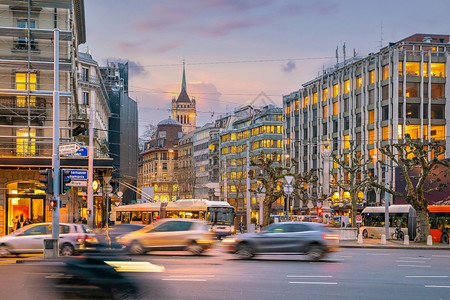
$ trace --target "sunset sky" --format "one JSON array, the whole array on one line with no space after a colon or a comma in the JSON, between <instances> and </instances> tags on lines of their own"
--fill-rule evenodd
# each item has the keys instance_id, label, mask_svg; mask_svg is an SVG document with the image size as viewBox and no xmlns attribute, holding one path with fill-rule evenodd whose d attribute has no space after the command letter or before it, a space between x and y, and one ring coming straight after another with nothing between
<instances>
[{"instance_id":1,"label":"sunset sky","mask_svg":"<svg viewBox=\"0 0 450 300\"><path fill-rule=\"evenodd\" d=\"M262 91L275 103L282 106L282 95L298 89L304 83L316 77L320 71L336 64L335 52L339 46L339 61L343 60L342 45L346 44L347 57L353 56L353 48L361 58L387 45L416 33L450 34L450 0L392 0L388 1L342 0L181 0L152 1L148 0L85 0L87 43L79 48L84 52L88 47L93 57L104 67L106 60L129 61L131 74L129 86L130 96L138 102L140 131L148 124L155 124L169 117L172 97L177 96L181 89L182 61L186 61L187 91L190 97L196 97L198 114L197 125L202 125L224 114L233 112L234 108L253 102Z\"/></svg>"}]
</instances>

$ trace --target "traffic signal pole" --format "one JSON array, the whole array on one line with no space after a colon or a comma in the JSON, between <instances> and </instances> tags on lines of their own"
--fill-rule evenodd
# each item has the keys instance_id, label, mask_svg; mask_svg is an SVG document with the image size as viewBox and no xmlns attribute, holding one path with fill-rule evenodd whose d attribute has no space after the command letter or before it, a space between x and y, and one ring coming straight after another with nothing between
<instances>
[{"instance_id":1,"label":"traffic signal pole","mask_svg":"<svg viewBox=\"0 0 450 300\"><path fill-rule=\"evenodd\" d=\"M54 80L53 103L53 149L52 158L53 180L53 195L52 200L56 201L56 205L53 209L52 216L52 239L56 240L56 245L53 245L54 249L59 249L59 221L60 217L59 213L60 207L60 200L59 196L60 192L60 161L59 152L60 130L59 122L60 120L60 106L59 83L59 29L55 28L54 31ZM55 251L56 255L59 252Z\"/></svg>"}]
</instances>

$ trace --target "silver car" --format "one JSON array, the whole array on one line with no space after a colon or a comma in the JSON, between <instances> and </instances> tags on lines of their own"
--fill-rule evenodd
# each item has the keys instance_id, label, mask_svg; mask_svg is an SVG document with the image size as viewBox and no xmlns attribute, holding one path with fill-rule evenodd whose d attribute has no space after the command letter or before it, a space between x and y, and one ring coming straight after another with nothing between
<instances>
[{"instance_id":1,"label":"silver car","mask_svg":"<svg viewBox=\"0 0 450 300\"><path fill-rule=\"evenodd\" d=\"M223 245L227 246L227 251L235 254L242 258L250 258L257 254L306 254L313 260L318 260L322 258L329 252L338 251L339 236L329 231L328 228L319 223L305 222L285 222L281 223L274 223L266 227L259 233L247 234L243 234L223 240Z\"/></svg>"},{"instance_id":2,"label":"silver car","mask_svg":"<svg viewBox=\"0 0 450 300\"><path fill-rule=\"evenodd\" d=\"M43 253L44 245L44 239L50 239L52 234L51 223L37 223L23 227L16 231L8 235L0 237L0 256L4 257L10 254L22 254ZM65 256L74 255L74 253L82 251L86 248L98 243L97 239L90 229L90 228L83 224L65 223L60 223L59 234L60 255Z\"/></svg>"}]
</instances>

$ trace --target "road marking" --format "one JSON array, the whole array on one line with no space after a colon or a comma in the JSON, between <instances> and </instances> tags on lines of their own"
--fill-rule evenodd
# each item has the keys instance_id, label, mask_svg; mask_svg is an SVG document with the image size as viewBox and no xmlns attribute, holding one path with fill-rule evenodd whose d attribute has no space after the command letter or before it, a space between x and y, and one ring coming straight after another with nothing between
<instances>
[{"instance_id":1,"label":"road marking","mask_svg":"<svg viewBox=\"0 0 450 300\"><path fill-rule=\"evenodd\" d=\"M396 265L399 267L416 267L427 268L432 266L424 265Z\"/></svg>"},{"instance_id":2,"label":"road marking","mask_svg":"<svg viewBox=\"0 0 450 300\"><path fill-rule=\"evenodd\" d=\"M366 253L366 255L382 256L389 256L392 254L386 253Z\"/></svg>"},{"instance_id":3,"label":"road marking","mask_svg":"<svg viewBox=\"0 0 450 300\"><path fill-rule=\"evenodd\" d=\"M200 277L215 277L215 275L170 275L169 277L185 278Z\"/></svg>"},{"instance_id":4,"label":"road marking","mask_svg":"<svg viewBox=\"0 0 450 300\"><path fill-rule=\"evenodd\" d=\"M425 260L431 260L431 258L416 257L400 257L400 259L410 259Z\"/></svg>"},{"instance_id":5,"label":"road marking","mask_svg":"<svg viewBox=\"0 0 450 300\"><path fill-rule=\"evenodd\" d=\"M345 258L350 258L354 256L338 256L336 257Z\"/></svg>"},{"instance_id":6,"label":"road marking","mask_svg":"<svg viewBox=\"0 0 450 300\"><path fill-rule=\"evenodd\" d=\"M410 275L408 276L408 275L404 277L406 278L446 278L450 277L448 276L442 275L444 276L438 275L422 275L424 276L420 275Z\"/></svg>"},{"instance_id":7,"label":"road marking","mask_svg":"<svg viewBox=\"0 0 450 300\"><path fill-rule=\"evenodd\" d=\"M288 278L331 278L334 276L324 275L287 275Z\"/></svg>"},{"instance_id":8,"label":"road marking","mask_svg":"<svg viewBox=\"0 0 450 300\"><path fill-rule=\"evenodd\" d=\"M449 258L450 258L450 255L432 255L432 257Z\"/></svg>"},{"instance_id":9,"label":"road marking","mask_svg":"<svg viewBox=\"0 0 450 300\"><path fill-rule=\"evenodd\" d=\"M450 288L450 286L444 286L430 285L425 285L426 288Z\"/></svg>"},{"instance_id":10,"label":"road marking","mask_svg":"<svg viewBox=\"0 0 450 300\"><path fill-rule=\"evenodd\" d=\"M408 260L396 260L396 262L401 263L399 262L404 263L427 263L424 261Z\"/></svg>"},{"instance_id":11,"label":"road marking","mask_svg":"<svg viewBox=\"0 0 450 300\"><path fill-rule=\"evenodd\" d=\"M162 280L167 281L182 281L201 282L208 281L205 279L197 279L181 278L162 278Z\"/></svg>"},{"instance_id":12,"label":"road marking","mask_svg":"<svg viewBox=\"0 0 450 300\"><path fill-rule=\"evenodd\" d=\"M337 282L295 282L291 281L288 283L295 284L308 284L325 285L337 285Z\"/></svg>"}]
</instances>

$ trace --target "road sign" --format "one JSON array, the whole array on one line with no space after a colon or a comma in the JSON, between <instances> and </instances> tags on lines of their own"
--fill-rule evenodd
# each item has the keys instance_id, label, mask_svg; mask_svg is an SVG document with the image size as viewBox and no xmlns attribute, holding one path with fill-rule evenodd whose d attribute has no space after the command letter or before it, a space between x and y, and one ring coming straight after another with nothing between
<instances>
[{"instance_id":1,"label":"road sign","mask_svg":"<svg viewBox=\"0 0 450 300\"><path fill-rule=\"evenodd\" d=\"M83 187L87 186L87 181L85 180L71 180L71 182L65 185L69 186L78 187Z\"/></svg>"},{"instance_id":2,"label":"road sign","mask_svg":"<svg viewBox=\"0 0 450 300\"><path fill-rule=\"evenodd\" d=\"M291 175L288 175L284 176L284 177L286 181L287 185L291 185L292 182L294 178L295 177Z\"/></svg>"},{"instance_id":3,"label":"road sign","mask_svg":"<svg viewBox=\"0 0 450 300\"><path fill-rule=\"evenodd\" d=\"M62 155L68 155L76 153L81 147L78 143L68 143L70 144L65 144L59 145L59 154Z\"/></svg>"},{"instance_id":4,"label":"road sign","mask_svg":"<svg viewBox=\"0 0 450 300\"><path fill-rule=\"evenodd\" d=\"M81 147L79 150L72 154L69 154L66 156L86 157L88 156L88 148L86 147Z\"/></svg>"},{"instance_id":5,"label":"road sign","mask_svg":"<svg viewBox=\"0 0 450 300\"><path fill-rule=\"evenodd\" d=\"M355 223L362 223L362 216L360 215L356 215L355 221L357 222Z\"/></svg>"},{"instance_id":6,"label":"road sign","mask_svg":"<svg viewBox=\"0 0 450 300\"><path fill-rule=\"evenodd\" d=\"M283 188L285 193L288 195L292 194L292 193L294 189L292 185L286 184Z\"/></svg>"},{"instance_id":7,"label":"road sign","mask_svg":"<svg viewBox=\"0 0 450 300\"><path fill-rule=\"evenodd\" d=\"M88 177L88 170L80 169L70 169L66 170L71 172L69 176L68 177L73 181L87 181Z\"/></svg>"}]
</instances>

